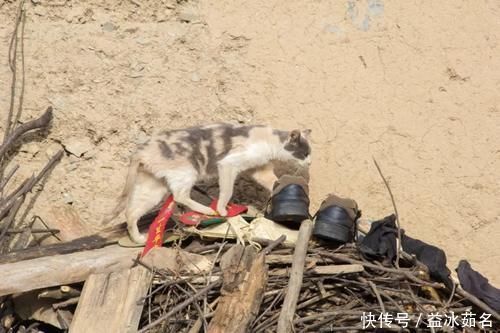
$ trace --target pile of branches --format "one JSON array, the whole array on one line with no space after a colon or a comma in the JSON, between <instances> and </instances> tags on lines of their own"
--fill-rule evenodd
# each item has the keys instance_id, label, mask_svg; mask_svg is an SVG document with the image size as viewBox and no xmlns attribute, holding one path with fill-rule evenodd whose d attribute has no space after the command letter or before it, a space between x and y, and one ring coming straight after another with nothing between
<instances>
[{"instance_id":1,"label":"pile of branches","mask_svg":"<svg viewBox=\"0 0 500 333\"><path fill-rule=\"evenodd\" d=\"M30 199L27 205L23 205L27 198L37 184L43 184L47 176L57 163L63 157L63 150L56 153L39 172L26 179L16 186L10 186L10 182L16 172L20 168L18 164L11 166L6 173L5 161L12 157L9 153L19 142L25 133L39 129L47 128L52 118L52 109L50 106L40 118L29 121L14 128L6 137L3 144L0 147L0 158L2 162L0 169L0 174L4 175L1 180L0 185L0 254L6 253L12 250L18 250L27 247L32 233L55 233L55 230L45 229L37 230L32 228L35 220L26 221L27 215L34 203L40 190L34 195ZM22 209L23 213L18 218L18 214ZM16 235L21 235L18 238L12 237ZM12 188L9 192L6 190Z\"/></svg>"},{"instance_id":2,"label":"pile of branches","mask_svg":"<svg viewBox=\"0 0 500 333\"><path fill-rule=\"evenodd\" d=\"M469 312L484 313L482 309L476 307L456 289L449 290L442 284L430 280L425 266L415 260L401 260L401 268L387 267L378 262L364 260L354 243L335 249L315 243L308 248L296 306L293 316L293 326L296 332L345 331L374 330L378 328L400 330L404 328L428 328L438 316L443 319L442 326L446 318L452 314L459 319L449 325L453 330L462 332L463 323L459 320ZM198 275L176 276L169 272L155 270L155 277L145 300L140 332L193 332L206 331L221 299L225 294L222 287L225 271L216 263L210 274L203 276ZM287 306L285 298L292 283L294 249L280 247L265 254L265 262L268 267L267 280L258 310L252 317L248 332L279 332L278 323L282 308ZM233 245L225 243L208 245L195 250L219 262ZM491 318L493 326L500 323Z\"/></svg>"},{"instance_id":3,"label":"pile of branches","mask_svg":"<svg viewBox=\"0 0 500 333\"><path fill-rule=\"evenodd\" d=\"M56 234L58 230L50 229L41 218L31 213L35 203L40 194L47 179L53 169L61 159L64 153L62 149L53 155L39 171L24 179L16 175L21 166L14 160L23 143L37 139L46 135L50 127L53 116L52 107L48 107L44 113L37 118L23 122L22 118L24 97L25 75L24 42L24 35L26 16L23 0L21 0L18 9L8 50L8 65L11 75L9 106L5 117L0 140L0 255L21 250L33 245L34 235L50 236ZM8 331L14 319L11 300L4 296L0 296L0 332ZM33 226L38 219L44 227L37 229Z\"/></svg>"},{"instance_id":4,"label":"pile of branches","mask_svg":"<svg viewBox=\"0 0 500 333\"><path fill-rule=\"evenodd\" d=\"M52 108L50 107L38 118L24 123L20 121L23 109L24 91L24 30L26 15L23 6L24 2L21 0L15 22L12 36L10 42L8 63L11 74L10 104L5 121L3 136L3 140L0 145L0 254L15 250L23 249L29 245L32 233L54 234L55 230L33 229L34 219L27 221L28 214L39 194L40 190L25 203L29 193L39 184L42 189L46 178L50 172L63 155L63 149L53 155L41 171L35 174L16 185L11 185L11 181L14 177L20 166L16 164L10 163L26 138L31 135L32 140L34 134L46 131L50 125L52 118Z\"/></svg>"}]
</instances>

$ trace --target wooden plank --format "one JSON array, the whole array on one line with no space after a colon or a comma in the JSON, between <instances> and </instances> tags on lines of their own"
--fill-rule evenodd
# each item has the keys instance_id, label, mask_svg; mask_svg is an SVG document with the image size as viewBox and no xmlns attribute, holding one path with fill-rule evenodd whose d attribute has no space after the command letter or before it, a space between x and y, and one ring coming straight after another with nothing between
<instances>
[{"instance_id":1,"label":"wooden plank","mask_svg":"<svg viewBox=\"0 0 500 333\"><path fill-rule=\"evenodd\" d=\"M0 272L3 272L0 287L0 296L42 288L84 281L90 275L96 273L107 273L132 267L133 261L137 256L141 249L135 248L123 248L116 245L112 245L101 249L84 251L68 254L51 256L28 260L12 263L0 264Z\"/></svg>"},{"instance_id":2,"label":"wooden plank","mask_svg":"<svg viewBox=\"0 0 500 333\"><path fill-rule=\"evenodd\" d=\"M235 245L223 255L221 259L220 265L223 272L223 285L217 307L214 314L207 331L210 333L222 333L226 332L239 333L244 333L248 331L248 327L257 316L263 297L268 277L264 254L257 255L257 253L252 246L243 247L242 245Z\"/></svg>"},{"instance_id":3,"label":"wooden plank","mask_svg":"<svg viewBox=\"0 0 500 333\"><path fill-rule=\"evenodd\" d=\"M293 331L293 321L299 295L303 280L303 274L308 246L309 240L311 236L313 227L313 222L310 220L305 220L301 223L294 253L288 288L282 307L278 321L277 332L280 333L291 333Z\"/></svg>"},{"instance_id":4,"label":"wooden plank","mask_svg":"<svg viewBox=\"0 0 500 333\"><path fill-rule=\"evenodd\" d=\"M107 274L92 274L85 282L83 290L70 327L70 332L75 333L98 332L120 333L137 332L138 327L143 307L143 303L141 300L147 293L152 277L152 275L149 270L141 266L132 268Z\"/></svg>"}]
</instances>

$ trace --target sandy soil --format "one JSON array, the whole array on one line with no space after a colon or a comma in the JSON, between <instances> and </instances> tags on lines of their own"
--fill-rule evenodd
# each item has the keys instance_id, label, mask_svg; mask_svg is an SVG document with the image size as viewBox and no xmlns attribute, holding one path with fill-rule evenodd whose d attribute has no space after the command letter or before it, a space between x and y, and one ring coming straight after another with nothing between
<instances>
[{"instance_id":1,"label":"sandy soil","mask_svg":"<svg viewBox=\"0 0 500 333\"><path fill-rule=\"evenodd\" d=\"M409 234L446 249L452 270L461 258L467 259L498 286L500 282L500 136L499 1L396 1L392 0L302 1L259 0L249 1L207 0L172 1L103 1L34 0L28 3L25 36L26 75L23 121L36 116L48 105L54 105L55 119L49 138L25 143L15 161L21 163L17 181L43 166L49 154L62 145L79 156L68 154L53 173L33 211L48 221L69 204L85 223L95 224L112 206L123 185L128 157L134 146L154 131L214 121L269 123L282 129L307 128L313 129L313 162L311 173L313 211L329 191L356 199L367 217L380 218L392 212L390 200L371 159L375 156L390 182L399 207L402 224ZM17 2L4 1L0 5L0 107L7 111L10 79L7 63L7 53Z\"/></svg>"}]
</instances>

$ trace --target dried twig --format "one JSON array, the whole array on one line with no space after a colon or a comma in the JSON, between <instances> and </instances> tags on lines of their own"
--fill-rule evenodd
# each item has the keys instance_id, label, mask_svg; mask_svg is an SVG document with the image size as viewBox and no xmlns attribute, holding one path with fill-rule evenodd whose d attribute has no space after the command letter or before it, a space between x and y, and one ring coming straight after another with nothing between
<instances>
[{"instance_id":1,"label":"dried twig","mask_svg":"<svg viewBox=\"0 0 500 333\"><path fill-rule=\"evenodd\" d=\"M336 259L353 264L358 264L364 266L364 267L373 269L405 276L406 277L416 283L440 289L442 289L443 285L439 283L425 281L418 278L409 272L405 270L401 269L396 269L380 266L365 262L353 259L341 254L332 254L321 252L324 256Z\"/></svg>"},{"instance_id":2,"label":"dried twig","mask_svg":"<svg viewBox=\"0 0 500 333\"><path fill-rule=\"evenodd\" d=\"M51 159L47 163L43 169L33 179L25 189L19 194L23 195L32 190L34 186L38 183L44 184L47 178L47 177L55 166L61 159L64 153L64 150L60 150L60 151L53 155ZM33 195L30 199L27 206L24 211L20 219L21 225L26 218L28 213L32 208L41 191L40 191ZM17 250L24 248L28 245L28 241L30 233L23 233L19 239L14 246L14 249ZM30 229L33 225L36 219L33 219L29 225Z\"/></svg>"},{"instance_id":3,"label":"dried twig","mask_svg":"<svg viewBox=\"0 0 500 333\"><path fill-rule=\"evenodd\" d=\"M52 304L52 307L56 310L62 308L69 307L67 306L76 305L78 302L80 297L78 296L79 297L74 297L61 302L55 303Z\"/></svg>"},{"instance_id":4,"label":"dried twig","mask_svg":"<svg viewBox=\"0 0 500 333\"><path fill-rule=\"evenodd\" d=\"M0 232L0 245L1 243L3 238L8 232L8 230L13 223L14 221L15 216L23 203L25 198L25 196L21 196L21 197L17 199L10 210L6 220L5 219L3 231L2 229Z\"/></svg>"},{"instance_id":5,"label":"dried twig","mask_svg":"<svg viewBox=\"0 0 500 333\"><path fill-rule=\"evenodd\" d=\"M500 321L500 314L496 311L494 310L485 303L483 302L473 295L462 289L461 287L457 286L456 293L464 297L472 303L481 309L490 314L495 318Z\"/></svg>"},{"instance_id":6,"label":"dried twig","mask_svg":"<svg viewBox=\"0 0 500 333\"><path fill-rule=\"evenodd\" d=\"M370 287L373 291L378 301L382 311L382 313L385 313L386 311L385 307L379 292L378 291L375 285L372 281L367 281Z\"/></svg>"},{"instance_id":7,"label":"dried twig","mask_svg":"<svg viewBox=\"0 0 500 333\"><path fill-rule=\"evenodd\" d=\"M17 69L16 65L17 61L17 52L18 34L19 26L25 17L23 8L24 4L24 0L21 0L19 4L14 27L14 30L11 37L8 56L9 67L12 73L10 102L8 116L6 123L6 127L3 142L5 143L9 137L13 124L12 119L14 115L15 99L17 76ZM24 85L24 79L23 82Z\"/></svg>"},{"instance_id":8,"label":"dried twig","mask_svg":"<svg viewBox=\"0 0 500 333\"><path fill-rule=\"evenodd\" d=\"M262 251L262 253L266 255L270 253L274 248L278 246L286 240L286 235L281 235L281 236L267 245Z\"/></svg>"},{"instance_id":9,"label":"dried twig","mask_svg":"<svg viewBox=\"0 0 500 333\"><path fill-rule=\"evenodd\" d=\"M3 191L5 186L10 180L15 173L19 168L19 166L17 163L8 173L0 183L0 191L2 198L3 196ZM1 200L1 196L0 198Z\"/></svg>"},{"instance_id":10,"label":"dried twig","mask_svg":"<svg viewBox=\"0 0 500 333\"><path fill-rule=\"evenodd\" d=\"M399 263L401 248L402 247L401 240L401 230L399 216L395 200L388 182L384 176L375 158L373 158L374 163L389 193L396 217L397 235L398 237L397 242L398 240L396 255L396 267L400 268L399 267Z\"/></svg>"},{"instance_id":11,"label":"dried twig","mask_svg":"<svg viewBox=\"0 0 500 333\"><path fill-rule=\"evenodd\" d=\"M52 119L52 107L49 106L43 115L37 119L32 120L25 123L19 126L5 139L3 144L0 147L0 158L7 152L9 148L11 148L18 138L27 132L32 130L37 129L43 128L49 125L49 124Z\"/></svg>"},{"instance_id":12,"label":"dried twig","mask_svg":"<svg viewBox=\"0 0 500 333\"><path fill-rule=\"evenodd\" d=\"M205 325L206 319L209 315L205 315L203 318L198 318L188 332L189 333L198 333L202 326L205 327L207 327L202 325ZM209 304L209 307L213 308L218 303L219 299L218 297L216 300ZM212 314L214 313L212 312L210 315Z\"/></svg>"},{"instance_id":13,"label":"dried twig","mask_svg":"<svg viewBox=\"0 0 500 333\"><path fill-rule=\"evenodd\" d=\"M21 46L20 50L21 60L21 73L22 77L21 78L22 82L20 87L20 91L17 111L13 121L12 126L15 127L21 117L24 99L25 83L25 65L24 42L24 36L25 30L26 14L24 10L22 10L21 21L21 34L20 38ZM23 2L21 1L21 7Z\"/></svg>"},{"instance_id":14,"label":"dried twig","mask_svg":"<svg viewBox=\"0 0 500 333\"><path fill-rule=\"evenodd\" d=\"M212 262L211 266L207 279L207 287L209 283L210 283L214 268L217 261L221 253L225 246L226 246L227 242L224 240L220 245L220 246ZM207 306L208 302L206 296L205 297L203 301L203 314L206 314L207 310Z\"/></svg>"}]
</instances>

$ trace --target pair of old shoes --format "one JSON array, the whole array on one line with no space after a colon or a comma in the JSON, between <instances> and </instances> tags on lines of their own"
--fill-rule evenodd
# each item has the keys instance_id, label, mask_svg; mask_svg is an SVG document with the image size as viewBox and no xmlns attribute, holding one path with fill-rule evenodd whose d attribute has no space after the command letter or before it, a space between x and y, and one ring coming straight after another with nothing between
<instances>
[{"instance_id":1,"label":"pair of old shoes","mask_svg":"<svg viewBox=\"0 0 500 333\"><path fill-rule=\"evenodd\" d=\"M355 232L355 222L361 215L356 202L352 199L339 197L334 194L329 194L323 202L315 215L315 223L313 231L313 235L320 239L335 243L339 245L353 241ZM274 221L288 224L296 228L302 221L311 217L309 213L309 190L308 185L304 178L286 175L280 178L274 185L267 217Z\"/></svg>"}]
</instances>

